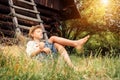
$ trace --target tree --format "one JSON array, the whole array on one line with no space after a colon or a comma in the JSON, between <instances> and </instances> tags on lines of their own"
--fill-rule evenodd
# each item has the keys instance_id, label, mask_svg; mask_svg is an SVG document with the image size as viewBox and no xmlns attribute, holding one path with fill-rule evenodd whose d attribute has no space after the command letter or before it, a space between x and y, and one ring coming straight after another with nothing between
<instances>
[{"instance_id":1,"label":"tree","mask_svg":"<svg viewBox=\"0 0 120 80\"><path fill-rule=\"evenodd\" d=\"M79 13L80 11L81 18L77 19L68 20L63 22L64 26L62 31L66 33L63 33L64 37L71 39L78 39L83 37L87 35L88 34L90 34L92 38L90 40L86 45L88 50L100 49L99 48L100 46L104 53L107 51L110 52L111 47L113 47L113 49L117 49L118 54L119 52L120 47L118 45L120 42L119 43L120 35L119 29L120 31L120 4L119 0L110 0L107 2L103 2L108 0L77 0L77 2L79 2ZM72 50L72 48L71 48L68 50ZM78 3L76 4L78 5Z\"/></svg>"}]
</instances>

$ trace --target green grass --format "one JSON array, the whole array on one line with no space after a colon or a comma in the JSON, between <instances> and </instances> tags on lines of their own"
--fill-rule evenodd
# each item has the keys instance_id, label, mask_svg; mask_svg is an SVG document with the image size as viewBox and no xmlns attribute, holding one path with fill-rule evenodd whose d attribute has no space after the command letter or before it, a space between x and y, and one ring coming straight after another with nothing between
<instances>
[{"instance_id":1,"label":"green grass","mask_svg":"<svg viewBox=\"0 0 120 80\"><path fill-rule=\"evenodd\" d=\"M28 58L25 54L24 48L14 46L12 47L3 48L5 49L2 51L0 51L0 80L120 80L120 61L119 57L114 57L109 58L108 56L102 57L95 57L91 56L84 58L86 57L79 57L72 55L70 56L72 60L72 61L79 69L80 70L76 71L68 67L64 61L61 57L59 57L53 61L46 61L42 62L42 63L36 60Z\"/></svg>"}]
</instances>

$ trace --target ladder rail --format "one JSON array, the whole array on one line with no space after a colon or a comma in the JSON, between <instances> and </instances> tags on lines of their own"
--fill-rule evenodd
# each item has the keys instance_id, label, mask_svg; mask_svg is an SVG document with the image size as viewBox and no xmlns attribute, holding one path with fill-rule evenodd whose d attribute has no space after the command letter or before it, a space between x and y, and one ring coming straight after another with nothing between
<instances>
[{"instance_id":1,"label":"ladder rail","mask_svg":"<svg viewBox=\"0 0 120 80\"><path fill-rule=\"evenodd\" d=\"M26 4L32 5L33 6L33 10L32 10L18 6L17 6L13 4L13 0L9 0L9 2L11 13L13 17L13 23L15 24L16 28L16 33L20 33L21 34L20 28L28 30L30 29L30 27L22 25L21 26L18 22L18 19L17 18L25 19L37 22L39 22L39 23L41 26L43 30L44 34L43 35L45 40L48 40L48 37L44 27L43 22L40 17L40 12L38 12L36 5L34 1L35 0L30 0L30 3L29 1L21 0L17 0ZM36 18L31 17L27 16L24 15L19 13L19 14L15 12L15 9L17 9L30 12L35 13L36 17Z\"/></svg>"},{"instance_id":2,"label":"ladder rail","mask_svg":"<svg viewBox=\"0 0 120 80\"><path fill-rule=\"evenodd\" d=\"M48 37L43 24L44 23L40 23L41 26L43 30L43 32L45 32L44 34L43 34L46 40L48 40ZM39 21L42 21L39 14L36 14ZM32 7L35 9L33 10L37 11L36 5ZM31 0L32 3L34 3L34 0Z\"/></svg>"},{"instance_id":3,"label":"ladder rail","mask_svg":"<svg viewBox=\"0 0 120 80\"><path fill-rule=\"evenodd\" d=\"M18 23L16 17L13 17L13 23L15 20L15 23L14 23L17 28L18 24L17 26ZM15 11L14 8L10 7L11 12L14 16L15 15ZM13 1L11 0L9 0L9 4L12 4L13 6Z\"/></svg>"},{"instance_id":4,"label":"ladder rail","mask_svg":"<svg viewBox=\"0 0 120 80\"><path fill-rule=\"evenodd\" d=\"M18 26L18 22L17 17L13 16L13 20L12 18L13 22L14 26L15 24L16 30L19 34L20 32L21 34L21 32ZM11 12L14 16L16 14L14 8L10 7ZM9 4L12 4L13 6L13 1L11 0L9 0Z\"/></svg>"}]
</instances>

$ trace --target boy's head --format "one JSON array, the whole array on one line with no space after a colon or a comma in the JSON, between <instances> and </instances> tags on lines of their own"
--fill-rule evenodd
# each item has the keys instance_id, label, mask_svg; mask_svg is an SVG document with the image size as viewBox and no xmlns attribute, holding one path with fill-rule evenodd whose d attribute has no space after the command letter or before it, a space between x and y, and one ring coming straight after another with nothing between
<instances>
[{"instance_id":1,"label":"boy's head","mask_svg":"<svg viewBox=\"0 0 120 80\"><path fill-rule=\"evenodd\" d=\"M43 34L42 27L39 25L35 25L37 26L32 26L29 31L29 37L33 39L42 39L43 38Z\"/></svg>"}]
</instances>

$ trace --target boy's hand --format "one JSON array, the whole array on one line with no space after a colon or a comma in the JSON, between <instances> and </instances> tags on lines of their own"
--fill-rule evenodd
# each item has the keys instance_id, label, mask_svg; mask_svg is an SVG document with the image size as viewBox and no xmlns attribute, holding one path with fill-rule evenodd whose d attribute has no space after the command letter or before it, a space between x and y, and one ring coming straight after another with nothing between
<instances>
[{"instance_id":1,"label":"boy's hand","mask_svg":"<svg viewBox=\"0 0 120 80\"><path fill-rule=\"evenodd\" d=\"M43 50L45 53L50 54L51 54L51 52L50 48L45 47Z\"/></svg>"},{"instance_id":2,"label":"boy's hand","mask_svg":"<svg viewBox=\"0 0 120 80\"><path fill-rule=\"evenodd\" d=\"M39 48L42 49L45 47L45 43L44 42L40 42L39 44Z\"/></svg>"}]
</instances>

